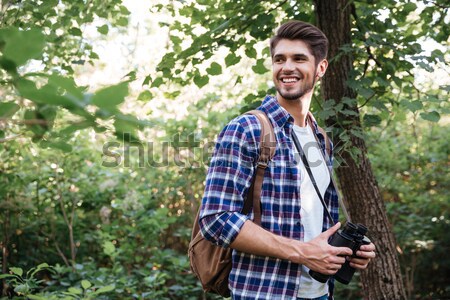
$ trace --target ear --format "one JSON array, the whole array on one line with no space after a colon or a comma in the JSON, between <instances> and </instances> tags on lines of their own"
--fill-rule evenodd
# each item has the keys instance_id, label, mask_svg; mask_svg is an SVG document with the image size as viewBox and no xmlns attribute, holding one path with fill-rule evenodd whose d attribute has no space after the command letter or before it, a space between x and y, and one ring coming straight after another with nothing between
<instances>
[{"instance_id":1,"label":"ear","mask_svg":"<svg viewBox=\"0 0 450 300\"><path fill-rule=\"evenodd\" d=\"M328 61L325 59L318 63L316 76L320 78L323 77L327 69L328 65Z\"/></svg>"}]
</instances>

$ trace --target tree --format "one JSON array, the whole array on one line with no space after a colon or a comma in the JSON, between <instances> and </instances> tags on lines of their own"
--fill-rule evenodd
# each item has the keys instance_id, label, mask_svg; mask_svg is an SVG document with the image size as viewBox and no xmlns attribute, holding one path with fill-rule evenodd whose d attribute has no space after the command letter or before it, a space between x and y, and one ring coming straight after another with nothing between
<instances>
[{"instance_id":1,"label":"tree","mask_svg":"<svg viewBox=\"0 0 450 300\"><path fill-rule=\"evenodd\" d=\"M440 92L422 92L415 84L414 70L417 65L429 70L446 61L448 54L436 49L427 56L423 55L420 41L434 41L445 46L449 30L445 18L448 8L444 1L394 1L380 1L367 3L347 1L282 2L250 1L237 2L231 1L214 2L205 0L178 6L165 6L176 20L170 26L173 51L166 54L159 65L162 81L169 80L182 84L193 81L200 87L208 83L210 77L223 73L220 61L210 59L219 48L227 48L229 52L224 61L226 67L237 64L244 55L256 61L252 68L256 74L266 73L265 63L269 55L267 47L258 51L258 41L265 41L282 19L294 18L318 24L330 39L330 67L321 85L323 100L313 105L322 109L318 114L333 133L333 138L341 164L337 169L340 184L345 198L350 205L350 210L353 220L368 225L373 239L378 248L378 258L361 277L368 299L404 299L406 295L400 274L395 241L386 214L386 210L370 165L364 140L364 130L392 121L401 109L407 109L414 113L420 110L422 119L437 122L441 113L448 111L448 106L441 103L444 98ZM253 105L266 90L243 98L248 105ZM164 6L160 5L156 8L161 10ZM186 35L189 42L186 47Z\"/></svg>"},{"instance_id":2,"label":"tree","mask_svg":"<svg viewBox=\"0 0 450 300\"><path fill-rule=\"evenodd\" d=\"M344 164L337 168L337 172L341 189L348 204L353 221L365 224L370 230L370 235L377 246L378 258L371 263L367 271L363 273L362 280L365 292L365 299L405 299L406 295L400 271L394 235L391 231L384 204L367 155L367 149L364 139L359 134L351 133L362 128L358 107L355 101L345 103L345 99L357 99L356 91L350 88L347 83L353 64L353 60L350 54L344 54L333 60L322 83L322 94L325 101L333 100L336 105L344 104L344 108L354 113L339 113L335 116L329 117L326 121L327 125L336 127L336 123L347 132L350 132L350 145L360 151L356 159L348 150L341 153ZM353 6L345 1L323 1L319 0L315 2L318 25L330 39L329 57L332 59L338 56L342 46L351 44L351 32L350 13ZM337 145L341 142L339 136L333 139Z\"/></svg>"}]
</instances>

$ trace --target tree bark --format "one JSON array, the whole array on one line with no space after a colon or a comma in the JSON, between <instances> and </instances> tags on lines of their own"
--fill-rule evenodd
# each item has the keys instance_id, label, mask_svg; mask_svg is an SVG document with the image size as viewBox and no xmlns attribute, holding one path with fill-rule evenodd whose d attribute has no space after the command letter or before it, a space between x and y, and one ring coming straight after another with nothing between
<instances>
[{"instance_id":1,"label":"tree bark","mask_svg":"<svg viewBox=\"0 0 450 300\"><path fill-rule=\"evenodd\" d=\"M376 246L377 257L371 262L367 270L363 271L361 275L364 299L407 299L402 279L396 248L395 239L388 221L384 204L368 158L366 145L364 140L351 134L351 146L359 149L361 153L355 161L348 151L339 154L345 163L336 169L341 190L346 201L353 222L365 224L369 229L368 235ZM329 39L329 59L337 56L340 47L346 44L351 44L351 1L345 0L315 0L315 9L318 26ZM346 83L350 72L353 68L353 60L351 55L343 55L331 62L321 84L322 95L326 102L333 99L337 104L341 102L343 97L356 98L356 93L348 87ZM358 115L338 114L326 120L327 126L338 126L344 130L357 129L361 128L359 112L355 102L354 106L344 106L353 111ZM333 141L336 146L340 144L339 136L333 136Z\"/></svg>"}]
</instances>

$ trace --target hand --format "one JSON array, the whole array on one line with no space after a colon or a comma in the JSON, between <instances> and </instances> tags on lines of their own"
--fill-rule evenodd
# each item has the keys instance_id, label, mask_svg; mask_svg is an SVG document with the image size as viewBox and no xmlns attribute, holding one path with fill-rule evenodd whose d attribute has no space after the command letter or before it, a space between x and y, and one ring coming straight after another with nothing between
<instances>
[{"instance_id":1,"label":"hand","mask_svg":"<svg viewBox=\"0 0 450 300\"><path fill-rule=\"evenodd\" d=\"M357 257L351 257L350 260L350 266L356 269L362 270L367 268L368 265L371 259L375 258L376 254L375 253L375 245L372 243L368 245L362 245L358 251L356 253Z\"/></svg>"},{"instance_id":2,"label":"hand","mask_svg":"<svg viewBox=\"0 0 450 300\"><path fill-rule=\"evenodd\" d=\"M327 275L333 275L340 269L345 260L345 256L352 255L352 250L347 247L335 247L328 244L328 239L340 228L341 224L339 222L312 240L303 244L301 252L304 259L300 262L312 270Z\"/></svg>"}]
</instances>

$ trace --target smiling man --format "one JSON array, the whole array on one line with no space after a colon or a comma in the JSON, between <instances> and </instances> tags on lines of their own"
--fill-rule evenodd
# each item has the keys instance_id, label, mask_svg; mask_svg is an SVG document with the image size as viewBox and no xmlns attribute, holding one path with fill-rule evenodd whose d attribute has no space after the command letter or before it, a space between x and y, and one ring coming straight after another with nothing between
<instances>
[{"instance_id":1,"label":"smiling man","mask_svg":"<svg viewBox=\"0 0 450 300\"><path fill-rule=\"evenodd\" d=\"M246 215L241 213L255 170L255 164L258 160L261 126L254 115L242 115L231 121L220 133L207 175L205 191L201 207L199 224L204 237L217 245L233 248L233 264L229 279L232 299L321 299L332 299L332 289L325 283L318 282L309 276L308 271L312 270L328 275L334 275L352 252L350 248L330 246L327 241L339 228L338 217L338 195L330 175L332 171L331 145L326 148L326 138L309 111L313 91L316 83L325 73L328 65L327 56L328 40L320 30L310 24L298 21L290 21L280 27L270 42L273 79L277 92L276 96L267 96L258 109L267 114L274 128L277 141L275 155L265 171L261 195L261 227L252 222L253 213ZM350 258L350 265L357 269L365 269L375 254L374 244L361 246L356 258ZM311 170L317 186L316 190L293 143L294 138L299 141L311 166ZM337 224L333 226L326 210ZM327 209L323 208L320 197L324 199Z\"/></svg>"}]
</instances>

